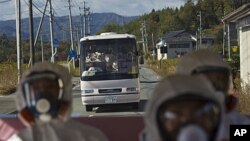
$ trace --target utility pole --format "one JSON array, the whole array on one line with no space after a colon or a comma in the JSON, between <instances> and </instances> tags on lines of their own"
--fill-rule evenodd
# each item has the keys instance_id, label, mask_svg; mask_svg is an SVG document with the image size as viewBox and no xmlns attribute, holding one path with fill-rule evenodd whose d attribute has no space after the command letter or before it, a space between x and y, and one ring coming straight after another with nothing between
<instances>
[{"instance_id":1,"label":"utility pole","mask_svg":"<svg viewBox=\"0 0 250 141\"><path fill-rule=\"evenodd\" d=\"M42 62L44 62L44 57L43 44L43 40L42 36L44 35L40 34L41 46L42 58Z\"/></svg>"},{"instance_id":2,"label":"utility pole","mask_svg":"<svg viewBox=\"0 0 250 141\"><path fill-rule=\"evenodd\" d=\"M80 38L82 37L79 37L79 30L80 32L79 28L79 26L76 31L76 37L78 46L77 47L77 53L79 56L80 52Z\"/></svg>"},{"instance_id":3,"label":"utility pole","mask_svg":"<svg viewBox=\"0 0 250 141\"><path fill-rule=\"evenodd\" d=\"M30 36L29 34L30 38L30 61L31 67L35 62L35 53L34 42L34 38L33 23L33 11L32 6L33 8L32 4L32 0L29 0L29 28Z\"/></svg>"},{"instance_id":4,"label":"utility pole","mask_svg":"<svg viewBox=\"0 0 250 141\"><path fill-rule=\"evenodd\" d=\"M71 42L71 51L75 50L74 49L74 45L73 34L72 22L71 9L71 0L68 0L69 6L69 20L70 28ZM73 65L74 69L75 67L75 62L74 57L72 57Z\"/></svg>"},{"instance_id":5,"label":"utility pole","mask_svg":"<svg viewBox=\"0 0 250 141\"><path fill-rule=\"evenodd\" d=\"M85 6L86 2L84 0L84 38L87 34L86 33L86 24L87 26L86 21L87 21L86 18L86 4Z\"/></svg>"},{"instance_id":6,"label":"utility pole","mask_svg":"<svg viewBox=\"0 0 250 141\"><path fill-rule=\"evenodd\" d=\"M17 44L17 61L18 77L18 83L20 83L22 71L22 65L21 60L22 56L21 49L21 7L20 0L16 0L16 38L17 42L16 40Z\"/></svg>"},{"instance_id":7,"label":"utility pole","mask_svg":"<svg viewBox=\"0 0 250 141\"><path fill-rule=\"evenodd\" d=\"M154 37L154 34L152 32L152 41L153 53L153 60L155 60L156 53L155 52Z\"/></svg>"},{"instance_id":8,"label":"utility pole","mask_svg":"<svg viewBox=\"0 0 250 141\"><path fill-rule=\"evenodd\" d=\"M83 16L83 17L81 21L82 23L82 30L81 30L83 34L84 37L90 34L90 8L88 7L86 7L86 3L84 0L83 4L83 8L79 7L80 13L80 15L84 15ZM83 10L83 14L82 14L82 10Z\"/></svg>"},{"instance_id":9,"label":"utility pole","mask_svg":"<svg viewBox=\"0 0 250 141\"><path fill-rule=\"evenodd\" d=\"M225 27L225 23L223 21L223 50L222 55L223 53L223 60L225 56L225 34L226 36Z\"/></svg>"},{"instance_id":10,"label":"utility pole","mask_svg":"<svg viewBox=\"0 0 250 141\"><path fill-rule=\"evenodd\" d=\"M46 1L45 7L43 13L43 14L39 23L38 29L37 32L34 43L34 45L35 47L39 36L39 34L40 34L43 21L46 10L47 9L48 1ZM50 1L52 0L48 0ZM50 4L51 4L51 3L50 2Z\"/></svg>"},{"instance_id":11,"label":"utility pole","mask_svg":"<svg viewBox=\"0 0 250 141\"><path fill-rule=\"evenodd\" d=\"M145 44L144 33L143 24L142 22L142 27L140 29L142 36L142 40L143 50L144 56L145 54Z\"/></svg>"},{"instance_id":12,"label":"utility pole","mask_svg":"<svg viewBox=\"0 0 250 141\"><path fill-rule=\"evenodd\" d=\"M225 57L225 44L226 30L226 26L225 21L221 21L223 22L223 47L222 45L223 50L222 55L223 53L223 60ZM223 11L223 18L225 15L225 11Z\"/></svg>"},{"instance_id":13,"label":"utility pole","mask_svg":"<svg viewBox=\"0 0 250 141\"><path fill-rule=\"evenodd\" d=\"M53 21L54 21L53 16L52 5L51 0L49 0L50 6L50 35L51 39L50 37L51 43L51 62L54 63L55 61L56 50L55 52L54 50L54 36Z\"/></svg>"},{"instance_id":14,"label":"utility pole","mask_svg":"<svg viewBox=\"0 0 250 141\"><path fill-rule=\"evenodd\" d=\"M148 42L147 38L148 36L146 27L146 23L144 19L144 23L145 37L145 41L146 53L148 53Z\"/></svg>"},{"instance_id":15,"label":"utility pole","mask_svg":"<svg viewBox=\"0 0 250 141\"><path fill-rule=\"evenodd\" d=\"M69 6L69 20L70 28L71 42L71 50L74 50L74 46L73 35L72 20L71 9L71 0L68 0Z\"/></svg>"},{"instance_id":16,"label":"utility pole","mask_svg":"<svg viewBox=\"0 0 250 141\"><path fill-rule=\"evenodd\" d=\"M230 24L229 22L227 27L228 33L228 60L230 61L231 60L231 56L230 47L231 46L230 41Z\"/></svg>"},{"instance_id":17,"label":"utility pole","mask_svg":"<svg viewBox=\"0 0 250 141\"><path fill-rule=\"evenodd\" d=\"M83 11L81 9L83 8L79 7L80 13L81 26L80 30L81 28L81 35L80 33L81 37L84 35L83 26L84 28L83 20L83 16L81 11Z\"/></svg>"},{"instance_id":18,"label":"utility pole","mask_svg":"<svg viewBox=\"0 0 250 141\"><path fill-rule=\"evenodd\" d=\"M201 13L202 15L201 10L197 16L199 17L200 26L199 24L199 36L200 40L199 40L200 42L199 45L200 43L199 48L201 48L202 44L202 20L201 22L202 18L202 17Z\"/></svg>"},{"instance_id":19,"label":"utility pole","mask_svg":"<svg viewBox=\"0 0 250 141\"><path fill-rule=\"evenodd\" d=\"M145 19L141 24L141 28L140 28L142 36L143 50L146 55L148 53L148 49L147 36L148 36L147 33L146 28L146 24Z\"/></svg>"},{"instance_id":20,"label":"utility pole","mask_svg":"<svg viewBox=\"0 0 250 141\"><path fill-rule=\"evenodd\" d=\"M90 17L91 19L90 15L91 17L91 13L88 8L87 20L88 26L88 35L92 34L91 33L90 22Z\"/></svg>"},{"instance_id":21,"label":"utility pole","mask_svg":"<svg viewBox=\"0 0 250 141\"><path fill-rule=\"evenodd\" d=\"M196 30L196 50L198 50L198 32Z\"/></svg>"}]
</instances>

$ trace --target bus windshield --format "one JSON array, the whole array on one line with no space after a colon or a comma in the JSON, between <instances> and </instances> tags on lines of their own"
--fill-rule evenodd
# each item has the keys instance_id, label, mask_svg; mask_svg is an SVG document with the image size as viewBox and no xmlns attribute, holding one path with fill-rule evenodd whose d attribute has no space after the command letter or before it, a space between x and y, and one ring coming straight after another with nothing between
<instances>
[{"instance_id":1,"label":"bus windshield","mask_svg":"<svg viewBox=\"0 0 250 141\"><path fill-rule=\"evenodd\" d=\"M81 79L84 81L108 80L129 79L138 77L138 63L137 54L136 43L135 39L131 38L122 38L117 39L112 39L90 40L86 40L81 43L81 54L80 52L81 60Z\"/></svg>"}]
</instances>

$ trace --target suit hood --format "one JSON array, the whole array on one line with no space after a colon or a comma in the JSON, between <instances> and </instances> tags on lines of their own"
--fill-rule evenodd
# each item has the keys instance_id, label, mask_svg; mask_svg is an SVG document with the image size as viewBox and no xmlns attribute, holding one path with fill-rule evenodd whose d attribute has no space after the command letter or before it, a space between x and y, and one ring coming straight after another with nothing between
<instances>
[{"instance_id":1,"label":"suit hood","mask_svg":"<svg viewBox=\"0 0 250 141\"><path fill-rule=\"evenodd\" d=\"M23 84L28 78L31 74L36 73L50 72L54 73L62 79L64 85L63 86L63 95L62 100L68 103L69 103L68 111L65 113L68 113L64 116L69 116L71 112L72 108L72 85L71 76L66 68L62 66L57 64L54 64L47 62L33 64L32 68L23 74L22 77L21 81L17 89L16 98L16 103L17 109L19 112L26 107L26 106L23 95L22 86Z\"/></svg>"},{"instance_id":2,"label":"suit hood","mask_svg":"<svg viewBox=\"0 0 250 141\"><path fill-rule=\"evenodd\" d=\"M174 75L163 79L157 86L154 91L153 94L146 107L146 111L144 120L145 124L145 131L147 140L150 141L154 140L155 141L162 141L160 134L159 128L157 124L157 111L161 105L169 100L182 96L188 93L197 94L197 96L210 100L216 103L220 106L221 110L221 115L220 119L223 120L224 114L223 116L224 110L222 105L224 97L224 96L221 92L216 92L215 90L208 80L203 76L196 76L178 75ZM222 129L221 125L219 125L220 130Z\"/></svg>"},{"instance_id":3,"label":"suit hood","mask_svg":"<svg viewBox=\"0 0 250 141\"><path fill-rule=\"evenodd\" d=\"M218 67L225 68L229 70L230 70L230 66L225 62L223 60L218 54L210 50L204 49L199 49L201 50L191 52L186 54L187 55L182 56L178 63L176 68L176 72L179 74L185 74L190 75L196 69L200 67L210 67L210 66L214 67Z\"/></svg>"}]
</instances>

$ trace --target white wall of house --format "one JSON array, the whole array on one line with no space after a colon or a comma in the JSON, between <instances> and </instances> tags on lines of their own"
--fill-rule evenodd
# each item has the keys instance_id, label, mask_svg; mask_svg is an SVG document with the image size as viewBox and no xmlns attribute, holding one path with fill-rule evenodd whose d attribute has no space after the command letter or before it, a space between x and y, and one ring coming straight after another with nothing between
<instances>
[{"instance_id":1,"label":"white wall of house","mask_svg":"<svg viewBox=\"0 0 250 141\"><path fill-rule=\"evenodd\" d=\"M160 49L161 48L157 48L157 60L165 59L169 58L167 56L167 53L161 54Z\"/></svg>"},{"instance_id":2,"label":"white wall of house","mask_svg":"<svg viewBox=\"0 0 250 141\"><path fill-rule=\"evenodd\" d=\"M244 26L246 27L241 27L239 28L239 32L240 50L240 74L241 78L243 81L243 83L247 83L250 84L250 26Z\"/></svg>"}]
</instances>

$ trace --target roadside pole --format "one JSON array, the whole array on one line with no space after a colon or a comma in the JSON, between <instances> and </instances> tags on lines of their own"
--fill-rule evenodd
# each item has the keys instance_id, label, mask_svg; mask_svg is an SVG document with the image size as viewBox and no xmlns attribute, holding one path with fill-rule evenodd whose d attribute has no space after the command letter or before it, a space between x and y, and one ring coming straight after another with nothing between
<instances>
[{"instance_id":1,"label":"roadside pole","mask_svg":"<svg viewBox=\"0 0 250 141\"><path fill-rule=\"evenodd\" d=\"M72 22L71 9L71 0L68 0L69 6L69 21L70 29L70 33L71 37L70 35L71 39L71 51L75 50L74 49L74 45L73 34ZM73 62L73 68L75 68L75 60L76 59L72 58Z\"/></svg>"},{"instance_id":2,"label":"roadside pole","mask_svg":"<svg viewBox=\"0 0 250 141\"><path fill-rule=\"evenodd\" d=\"M22 59L21 50L21 21L20 23L21 19L21 9L20 0L16 0L16 34L17 50L17 61L18 77L18 83L20 83L21 76L22 72L22 68L21 57Z\"/></svg>"},{"instance_id":3,"label":"roadside pole","mask_svg":"<svg viewBox=\"0 0 250 141\"><path fill-rule=\"evenodd\" d=\"M30 61L31 67L35 62L35 54L34 41L34 37L33 22L33 7L32 2L33 4L32 0L29 0L29 30L30 36L29 34L30 40Z\"/></svg>"},{"instance_id":4,"label":"roadside pole","mask_svg":"<svg viewBox=\"0 0 250 141\"><path fill-rule=\"evenodd\" d=\"M51 0L49 0L50 6L50 33L51 47L51 56L52 54L51 58L51 62L54 63L55 62L55 58L54 57L56 53L54 50L54 38L53 23L53 18L52 7Z\"/></svg>"}]
</instances>

